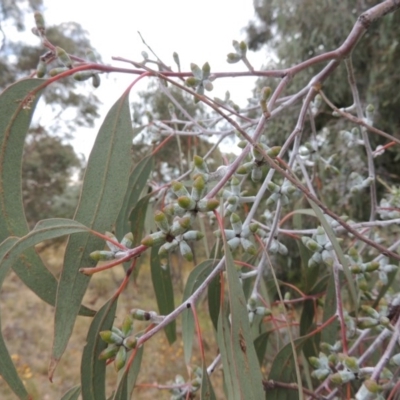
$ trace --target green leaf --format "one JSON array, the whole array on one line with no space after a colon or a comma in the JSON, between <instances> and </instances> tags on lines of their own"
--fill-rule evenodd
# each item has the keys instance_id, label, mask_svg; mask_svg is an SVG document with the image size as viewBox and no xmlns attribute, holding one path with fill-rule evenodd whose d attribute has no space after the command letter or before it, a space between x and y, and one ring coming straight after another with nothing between
<instances>
[{"instance_id":1,"label":"green leaf","mask_svg":"<svg viewBox=\"0 0 400 400\"><path fill-rule=\"evenodd\" d=\"M142 346L137 349L135 357L133 362L128 371L124 368L120 374L120 377L117 389L114 395L113 400L124 400L131 399L132 397L133 390L135 386L138 375L139 375L141 363L143 355L144 347Z\"/></svg>"},{"instance_id":2,"label":"green leaf","mask_svg":"<svg viewBox=\"0 0 400 400\"><path fill-rule=\"evenodd\" d=\"M17 239L13 245L5 252L0 251L0 263L2 270L2 274L6 273L16 261L20 255L22 253L28 248L32 247L41 242L70 234L88 231L88 228L81 224L75 221L66 219L50 219L48 220L40 221L31 232L24 236ZM7 240L6 245L8 246L9 242Z\"/></svg>"},{"instance_id":3,"label":"green leaf","mask_svg":"<svg viewBox=\"0 0 400 400\"><path fill-rule=\"evenodd\" d=\"M151 198L153 194L150 193L139 200L136 205L131 212L129 217L130 225L131 225L130 229L133 235L133 246L138 245L144 236L146 216L148 205Z\"/></svg>"},{"instance_id":4,"label":"green leaf","mask_svg":"<svg viewBox=\"0 0 400 400\"><path fill-rule=\"evenodd\" d=\"M74 219L99 232L110 231L117 217L125 195L127 187L131 162L132 129L129 109L128 92L125 92L109 111L99 131L86 168L82 191ZM90 278L80 273L78 269L94 265L94 261L89 258L90 253L104 247L104 240L82 233L73 236L69 239L64 259L64 267L61 274L58 288L55 315L55 334L53 346L52 358L49 369L50 378L69 341L79 308Z\"/></svg>"},{"instance_id":5,"label":"green leaf","mask_svg":"<svg viewBox=\"0 0 400 400\"><path fill-rule=\"evenodd\" d=\"M137 203L146 185L154 164L154 159L151 155L142 159L135 167L131 173L129 179L128 188L120 211L116 223L116 235L119 240L121 238L130 231L129 218L132 210Z\"/></svg>"},{"instance_id":6,"label":"green leaf","mask_svg":"<svg viewBox=\"0 0 400 400\"><path fill-rule=\"evenodd\" d=\"M105 330L110 330L113 325L118 299L113 297L101 307L94 317L88 332L86 340L86 344L83 351L81 362L81 374L82 400L102 400L106 398L105 389L106 361L98 359L99 355L108 345L100 337L99 332Z\"/></svg>"},{"instance_id":7,"label":"green leaf","mask_svg":"<svg viewBox=\"0 0 400 400\"><path fill-rule=\"evenodd\" d=\"M216 332L218 329L218 321L220 309L221 291L221 284L220 280L221 278L221 274L218 274L210 283L207 289L207 294L208 306L209 314L215 330ZM222 257L221 245L216 244L212 249L210 253L210 257L214 257L214 261L218 262Z\"/></svg>"},{"instance_id":8,"label":"green leaf","mask_svg":"<svg viewBox=\"0 0 400 400\"><path fill-rule=\"evenodd\" d=\"M191 272L187 280L186 285L184 291L182 303L184 303L199 286L200 286L210 273L215 265L215 260L206 260L201 263L194 268ZM182 317L182 337L184 345L184 352L186 366L190 364L191 355L194 336L194 331L195 327L193 313L191 309L183 310Z\"/></svg>"},{"instance_id":9,"label":"green leaf","mask_svg":"<svg viewBox=\"0 0 400 400\"><path fill-rule=\"evenodd\" d=\"M24 236L29 231L23 207L21 190L22 158L25 139L35 107L40 96L41 92L37 92L34 98L31 94L42 84L47 80L40 79L24 79L10 86L1 93L0 98L0 221L0 242L10 236ZM57 281L44 265L40 258L33 249L28 249L13 265L13 270L29 289L33 291L36 295L49 304L54 306L56 301ZM95 315L93 311L82 306L79 314L88 316Z\"/></svg>"},{"instance_id":10,"label":"green leaf","mask_svg":"<svg viewBox=\"0 0 400 400\"><path fill-rule=\"evenodd\" d=\"M70 389L62 396L61 400L78 400L79 396L81 392L81 388L79 385Z\"/></svg>"},{"instance_id":11,"label":"green leaf","mask_svg":"<svg viewBox=\"0 0 400 400\"><path fill-rule=\"evenodd\" d=\"M174 296L169 265L166 269L161 267L158 254L159 246L155 246L151 248L151 256L150 261L152 281L160 315L167 315L175 309L174 302ZM164 328L165 333L170 344L172 344L176 339L176 321L174 320Z\"/></svg>"},{"instance_id":12,"label":"green leaf","mask_svg":"<svg viewBox=\"0 0 400 400\"><path fill-rule=\"evenodd\" d=\"M288 343L277 354L273 361L268 379L286 383L292 383L297 381L295 365L296 360L293 358L292 344ZM267 391L265 398L274 400L299 400L299 394L294 390L290 390L279 388L275 388ZM293 340L298 354L301 350L308 337L307 336Z\"/></svg>"},{"instance_id":13,"label":"green leaf","mask_svg":"<svg viewBox=\"0 0 400 400\"><path fill-rule=\"evenodd\" d=\"M216 400L216 396L213 388L211 384L209 376L207 372L207 370L204 364L203 363L202 374L202 380L201 385L200 400Z\"/></svg>"},{"instance_id":14,"label":"green leaf","mask_svg":"<svg viewBox=\"0 0 400 400\"><path fill-rule=\"evenodd\" d=\"M17 397L22 400L28 400L32 398L28 393L23 383L20 378L11 358L1 333L1 324L0 326L0 375L4 380L10 387Z\"/></svg>"},{"instance_id":15,"label":"green leaf","mask_svg":"<svg viewBox=\"0 0 400 400\"><path fill-rule=\"evenodd\" d=\"M254 345L258 360L260 367L262 365L267 347L268 341L269 336L270 332L264 332L258 336L254 341Z\"/></svg>"},{"instance_id":16,"label":"green leaf","mask_svg":"<svg viewBox=\"0 0 400 400\"><path fill-rule=\"evenodd\" d=\"M334 275L331 273L327 286L325 300L324 304L323 321L325 322L334 315L336 315L337 310L336 299L336 292L334 279ZM337 338L337 334L339 327L339 321L337 320L327 326L323 329L321 335L321 341L328 343L332 345L336 342Z\"/></svg>"},{"instance_id":17,"label":"green leaf","mask_svg":"<svg viewBox=\"0 0 400 400\"><path fill-rule=\"evenodd\" d=\"M217 337L220 348L224 372L224 376L229 378L226 381L226 386L228 390L228 399L262 399L265 395L262 383L262 377L252 338L248 317L247 304L229 247L225 241L224 246L226 265L226 272L229 291L229 303L231 324L229 324L225 309L226 305L222 304L219 320ZM228 387L229 384L233 384L230 390Z\"/></svg>"}]
</instances>

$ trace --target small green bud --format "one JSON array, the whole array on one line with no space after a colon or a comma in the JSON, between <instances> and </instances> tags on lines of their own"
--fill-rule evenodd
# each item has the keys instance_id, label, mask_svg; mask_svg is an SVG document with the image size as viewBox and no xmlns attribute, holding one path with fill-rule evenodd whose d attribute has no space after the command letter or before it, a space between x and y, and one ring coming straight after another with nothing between
<instances>
[{"instance_id":1,"label":"small green bud","mask_svg":"<svg viewBox=\"0 0 400 400\"><path fill-rule=\"evenodd\" d=\"M368 315L368 316L373 318L375 319L379 319L380 317L379 313L373 308L369 306L365 305L362 305L361 307L362 311Z\"/></svg>"},{"instance_id":2,"label":"small green bud","mask_svg":"<svg viewBox=\"0 0 400 400\"><path fill-rule=\"evenodd\" d=\"M244 149L247 145L248 142L244 140L242 140L238 142L237 145L239 148Z\"/></svg>"},{"instance_id":3,"label":"small green bud","mask_svg":"<svg viewBox=\"0 0 400 400\"><path fill-rule=\"evenodd\" d=\"M196 63L191 63L190 66L192 72L194 77L201 81L203 78L203 72Z\"/></svg>"},{"instance_id":4,"label":"small green bud","mask_svg":"<svg viewBox=\"0 0 400 400\"><path fill-rule=\"evenodd\" d=\"M129 336L132 332L133 326L133 318L129 315L127 315L124 319L122 324L121 329L122 332L124 337L125 337Z\"/></svg>"},{"instance_id":5,"label":"small green bud","mask_svg":"<svg viewBox=\"0 0 400 400\"><path fill-rule=\"evenodd\" d=\"M379 321L373 318L367 317L360 320L359 320L357 325L359 329L367 329L372 328L378 325L379 325Z\"/></svg>"},{"instance_id":6,"label":"small green bud","mask_svg":"<svg viewBox=\"0 0 400 400\"><path fill-rule=\"evenodd\" d=\"M180 196L177 200L178 203L180 207L186 210L191 210L195 209L196 205L196 203L191 197L187 196Z\"/></svg>"},{"instance_id":7,"label":"small green bud","mask_svg":"<svg viewBox=\"0 0 400 400\"><path fill-rule=\"evenodd\" d=\"M118 351L120 346L115 344L113 344L109 346L100 353L98 359L101 360L107 360L115 357Z\"/></svg>"},{"instance_id":8,"label":"small green bud","mask_svg":"<svg viewBox=\"0 0 400 400\"><path fill-rule=\"evenodd\" d=\"M73 75L73 78L78 81L84 81L89 79L93 76L93 72L91 71L79 71Z\"/></svg>"},{"instance_id":9,"label":"small green bud","mask_svg":"<svg viewBox=\"0 0 400 400\"><path fill-rule=\"evenodd\" d=\"M211 68L210 67L209 63L207 62L203 65L202 70L202 75L203 79L207 79L209 77Z\"/></svg>"},{"instance_id":10,"label":"small green bud","mask_svg":"<svg viewBox=\"0 0 400 400\"><path fill-rule=\"evenodd\" d=\"M261 180L262 176L262 169L258 166L254 168L251 173L251 178L253 182L257 182Z\"/></svg>"},{"instance_id":11,"label":"small green bud","mask_svg":"<svg viewBox=\"0 0 400 400\"><path fill-rule=\"evenodd\" d=\"M312 366L312 367L316 368L320 368L321 367L321 363L319 358L315 357L309 357L308 359L309 361Z\"/></svg>"},{"instance_id":12,"label":"small green bud","mask_svg":"<svg viewBox=\"0 0 400 400\"><path fill-rule=\"evenodd\" d=\"M162 231L166 233L169 231L170 227L169 225L167 216L161 211L156 211L155 213L154 220L158 228Z\"/></svg>"},{"instance_id":13,"label":"small green bud","mask_svg":"<svg viewBox=\"0 0 400 400\"><path fill-rule=\"evenodd\" d=\"M269 98L272 92L272 89L269 87L263 87L261 91L261 101L266 102Z\"/></svg>"},{"instance_id":14,"label":"small green bud","mask_svg":"<svg viewBox=\"0 0 400 400\"><path fill-rule=\"evenodd\" d=\"M346 357L344 360L344 365L351 371L355 373L356 373L359 371L359 367L357 358L353 357Z\"/></svg>"},{"instance_id":15,"label":"small green bud","mask_svg":"<svg viewBox=\"0 0 400 400\"><path fill-rule=\"evenodd\" d=\"M130 336L126 338L125 338L123 342L123 345L128 349L132 349L136 347L137 343L137 338L134 336Z\"/></svg>"},{"instance_id":16,"label":"small green bud","mask_svg":"<svg viewBox=\"0 0 400 400\"><path fill-rule=\"evenodd\" d=\"M318 369L312 372L311 375L313 377L321 381L326 379L329 375L332 372L328 369L323 368L325 369Z\"/></svg>"},{"instance_id":17,"label":"small green bud","mask_svg":"<svg viewBox=\"0 0 400 400\"><path fill-rule=\"evenodd\" d=\"M280 186L279 186L275 184L271 181L270 181L267 186L268 190L272 193L279 193L280 191Z\"/></svg>"},{"instance_id":18,"label":"small green bud","mask_svg":"<svg viewBox=\"0 0 400 400\"><path fill-rule=\"evenodd\" d=\"M243 41L242 40L239 44L239 51L243 58L246 54L247 50L247 46L245 42Z\"/></svg>"},{"instance_id":19,"label":"small green bud","mask_svg":"<svg viewBox=\"0 0 400 400\"><path fill-rule=\"evenodd\" d=\"M230 217L230 222L234 231L237 235L241 233L242 229L242 223L240 218L236 213L232 213Z\"/></svg>"},{"instance_id":20,"label":"small green bud","mask_svg":"<svg viewBox=\"0 0 400 400\"><path fill-rule=\"evenodd\" d=\"M125 347L123 346L121 346L118 351L117 355L116 355L114 364L117 372L121 370L125 365L127 357L127 352Z\"/></svg>"},{"instance_id":21,"label":"small green bud","mask_svg":"<svg viewBox=\"0 0 400 400\"><path fill-rule=\"evenodd\" d=\"M121 241L121 245L129 249L132 247L133 243L133 236L132 232L128 232L128 233L124 235L123 239Z\"/></svg>"},{"instance_id":22,"label":"small green bud","mask_svg":"<svg viewBox=\"0 0 400 400\"><path fill-rule=\"evenodd\" d=\"M281 146L273 146L273 147L269 149L266 152L269 157L274 158L278 156L281 150Z\"/></svg>"},{"instance_id":23,"label":"small green bud","mask_svg":"<svg viewBox=\"0 0 400 400\"><path fill-rule=\"evenodd\" d=\"M160 248L158 254L160 258L165 259L168 255L168 253L178 247L179 243L175 238L172 242L168 242L163 244Z\"/></svg>"},{"instance_id":24,"label":"small green bud","mask_svg":"<svg viewBox=\"0 0 400 400\"><path fill-rule=\"evenodd\" d=\"M186 241L182 240L179 244L179 246L181 254L188 262L192 262L193 260L193 255L192 251L190 247L187 243Z\"/></svg>"},{"instance_id":25,"label":"small green bud","mask_svg":"<svg viewBox=\"0 0 400 400\"><path fill-rule=\"evenodd\" d=\"M43 15L39 12L35 12L34 15L34 16L36 27L41 34L43 34L45 31L45 23Z\"/></svg>"},{"instance_id":26,"label":"small green bud","mask_svg":"<svg viewBox=\"0 0 400 400\"><path fill-rule=\"evenodd\" d=\"M322 259L324 263L330 267L332 267L334 263L334 259L331 252L327 250L323 250L321 256L322 254Z\"/></svg>"},{"instance_id":27,"label":"small green bud","mask_svg":"<svg viewBox=\"0 0 400 400\"><path fill-rule=\"evenodd\" d=\"M113 252L109 251L95 251L91 253L90 252L90 256L93 260L98 261L107 261L115 259L115 255Z\"/></svg>"},{"instance_id":28,"label":"small green bud","mask_svg":"<svg viewBox=\"0 0 400 400\"><path fill-rule=\"evenodd\" d=\"M236 174L241 175L245 175L252 171L255 166L256 165L252 162L248 162L238 167L237 171L236 169Z\"/></svg>"},{"instance_id":29,"label":"small green bud","mask_svg":"<svg viewBox=\"0 0 400 400\"><path fill-rule=\"evenodd\" d=\"M147 236L141 240L141 244L148 247L152 247L150 246L161 244L165 242L167 236L165 232L159 231Z\"/></svg>"},{"instance_id":30,"label":"small green bud","mask_svg":"<svg viewBox=\"0 0 400 400\"><path fill-rule=\"evenodd\" d=\"M265 307L256 307L256 310L255 308L254 312L256 315L265 316L263 317L268 316L272 314L272 311L269 309Z\"/></svg>"},{"instance_id":31,"label":"small green bud","mask_svg":"<svg viewBox=\"0 0 400 400\"><path fill-rule=\"evenodd\" d=\"M68 70L68 68L63 67L60 67L52 69L49 71L49 75L52 77L53 77L64 72Z\"/></svg>"},{"instance_id":32,"label":"small green bud","mask_svg":"<svg viewBox=\"0 0 400 400\"><path fill-rule=\"evenodd\" d=\"M184 196L189 196L189 193L185 186L180 182L176 181L173 181L171 184L171 188L174 193L177 197Z\"/></svg>"},{"instance_id":33,"label":"small green bud","mask_svg":"<svg viewBox=\"0 0 400 400\"><path fill-rule=\"evenodd\" d=\"M400 366L400 353L398 353L393 356L392 357L390 360L390 364L393 365Z\"/></svg>"},{"instance_id":34,"label":"small green bud","mask_svg":"<svg viewBox=\"0 0 400 400\"><path fill-rule=\"evenodd\" d=\"M47 67L46 63L44 61L40 60L37 66L36 75L38 78L42 78L46 73Z\"/></svg>"},{"instance_id":35,"label":"small green bud","mask_svg":"<svg viewBox=\"0 0 400 400\"><path fill-rule=\"evenodd\" d=\"M241 245L242 245L246 253L253 255L255 255L257 254L257 250L253 243L249 240L245 238L240 238Z\"/></svg>"},{"instance_id":36,"label":"small green bud","mask_svg":"<svg viewBox=\"0 0 400 400\"><path fill-rule=\"evenodd\" d=\"M370 393L376 394L382 391L382 386L378 384L375 380L371 379L366 379L363 383L363 384Z\"/></svg>"},{"instance_id":37,"label":"small green bud","mask_svg":"<svg viewBox=\"0 0 400 400\"><path fill-rule=\"evenodd\" d=\"M209 172L208 169L207 163L205 162L203 158L197 155L196 154L193 158L194 166L195 164L196 169L200 171L200 172L207 173Z\"/></svg>"},{"instance_id":38,"label":"small green bud","mask_svg":"<svg viewBox=\"0 0 400 400\"><path fill-rule=\"evenodd\" d=\"M213 211L218 208L219 204L220 204L218 199L214 198L210 198L212 199L203 199L198 202L197 207L201 212L208 212Z\"/></svg>"},{"instance_id":39,"label":"small green bud","mask_svg":"<svg viewBox=\"0 0 400 400\"><path fill-rule=\"evenodd\" d=\"M65 50L60 47L56 46L56 54L57 56L60 60L67 68L72 69L72 62L69 56Z\"/></svg>"},{"instance_id":40,"label":"small green bud","mask_svg":"<svg viewBox=\"0 0 400 400\"><path fill-rule=\"evenodd\" d=\"M151 318L151 314L148 312L143 310L137 309L132 309L130 312L133 318L140 321L149 321Z\"/></svg>"},{"instance_id":41,"label":"small green bud","mask_svg":"<svg viewBox=\"0 0 400 400\"><path fill-rule=\"evenodd\" d=\"M206 188L206 184L203 176L199 175L194 181L191 195L192 199L196 201L200 200L204 195Z\"/></svg>"},{"instance_id":42,"label":"small green bud","mask_svg":"<svg viewBox=\"0 0 400 400\"><path fill-rule=\"evenodd\" d=\"M198 86L201 81L197 79L194 77L188 77L185 81L185 85L189 87L194 88Z\"/></svg>"},{"instance_id":43,"label":"small green bud","mask_svg":"<svg viewBox=\"0 0 400 400\"><path fill-rule=\"evenodd\" d=\"M227 243L232 252L233 251L239 246L240 242L240 238L236 237L233 237L233 238L227 241Z\"/></svg>"},{"instance_id":44,"label":"small green bud","mask_svg":"<svg viewBox=\"0 0 400 400\"><path fill-rule=\"evenodd\" d=\"M239 62L242 58L242 56L236 53L229 53L227 56L227 62L231 64L233 64Z\"/></svg>"},{"instance_id":45,"label":"small green bud","mask_svg":"<svg viewBox=\"0 0 400 400\"><path fill-rule=\"evenodd\" d=\"M201 240L204 236L204 234L202 232L193 230L192 231L188 231L183 234L182 236L184 240L194 241L195 240Z\"/></svg>"},{"instance_id":46,"label":"small green bud","mask_svg":"<svg viewBox=\"0 0 400 400\"><path fill-rule=\"evenodd\" d=\"M123 338L118 335L110 330L106 330L108 331L101 331L99 334L102 340L107 343L112 344L121 345L123 341Z\"/></svg>"}]
</instances>

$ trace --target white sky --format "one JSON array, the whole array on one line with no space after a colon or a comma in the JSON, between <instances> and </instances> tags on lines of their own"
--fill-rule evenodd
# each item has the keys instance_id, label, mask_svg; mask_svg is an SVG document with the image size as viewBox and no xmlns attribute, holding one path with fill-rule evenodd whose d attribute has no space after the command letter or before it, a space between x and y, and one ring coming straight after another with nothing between
<instances>
[{"instance_id":1,"label":"white sky","mask_svg":"<svg viewBox=\"0 0 400 400\"><path fill-rule=\"evenodd\" d=\"M112 56L119 56L138 61L142 60L141 52L146 49L137 33L139 30L147 43L166 64L175 67L172 57L174 50L179 54L182 71L189 71L191 61L201 66L208 60L212 72L221 71L242 71L247 69L242 63L230 64L226 63L226 54L233 51L232 40L245 40L245 33L243 29L254 16L253 0L144 0L140 1L114 0L110 2L102 2L91 0L44 0L45 9L44 16L47 24L52 25L73 21L81 24L89 33L93 47L101 53L104 62L123 67L128 65L110 60ZM237 78L214 81L214 91L209 95L223 97L228 88L232 98L237 104L244 106L254 86L254 78ZM102 85L95 92L107 109L114 103L129 83L135 77L113 74L110 80L105 80L102 75ZM93 131L80 132L74 143L77 152L83 153L87 158L95 137L97 128ZM257 70L264 61L262 54L249 52L248 57ZM146 89L146 82L137 87L134 91Z\"/></svg>"}]
</instances>

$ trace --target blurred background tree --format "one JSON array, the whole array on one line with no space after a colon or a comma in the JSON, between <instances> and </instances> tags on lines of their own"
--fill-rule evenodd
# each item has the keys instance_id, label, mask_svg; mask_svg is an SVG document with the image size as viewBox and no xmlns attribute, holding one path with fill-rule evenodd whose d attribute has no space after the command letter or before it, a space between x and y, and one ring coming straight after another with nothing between
<instances>
[{"instance_id":1,"label":"blurred background tree","mask_svg":"<svg viewBox=\"0 0 400 400\"><path fill-rule=\"evenodd\" d=\"M283 0L270 1L266 0L254 0L256 19L250 22L246 28L249 48L253 50L262 50L274 55L275 62L263 68L286 68L315 56L337 48L341 45L360 14L379 2L375 0L350 1L303 0L289 3ZM397 89L400 77L396 61L400 56L399 37L400 31L400 13L393 13L373 24L364 36L352 55L357 85L364 108L371 103L374 107L374 125L398 138L400 137L400 94ZM324 187L319 187L319 196L333 206L341 208L338 212L347 213L349 202L356 201L344 195L351 171L358 171L363 177L368 174L365 161L365 153L361 146L351 146L345 135L340 134L341 130L350 132L354 125L334 117L328 107L324 106L316 120L317 138L308 124L303 134L303 141L313 142L313 152L316 153L320 162L315 165L314 179L326 182ZM351 91L347 78L346 68L343 63L323 85L323 91L337 107L350 107L352 101ZM397 164L400 157L398 146L393 146L375 160L377 175L389 185L400 182L400 174ZM299 114L293 109L292 118L286 113L285 118L270 121L267 139L278 144L289 135L295 125L294 117ZM287 94L295 93L317 73L326 63L309 68L297 75L290 84ZM331 164L339 170L327 179L327 165L322 159L326 160L336 152L337 158ZM371 134L370 139L373 149L385 142L380 136ZM256 92L263 86L275 86L274 80L264 79L258 82ZM352 210L369 212L364 203L358 208L353 205ZM381 194L386 189L380 184L377 189ZM369 196L365 196L364 201L358 196L358 202L369 201ZM321 127L328 127L328 131L321 132ZM350 215L355 219L362 215Z\"/></svg>"},{"instance_id":2,"label":"blurred background tree","mask_svg":"<svg viewBox=\"0 0 400 400\"><path fill-rule=\"evenodd\" d=\"M52 112L42 116L42 120L34 120L26 142L23 164L23 193L26 215L29 225L33 226L36 222L49 216L72 217L78 200L80 186L79 177L85 162L75 152L72 146L66 143L66 139L70 138L78 126L91 127L98 116L99 101L92 92L79 93L79 83L71 78L47 88L41 100L51 106ZM0 0L1 39L0 62L0 92L18 79L31 75L36 69L40 56L46 52L38 39L31 42L36 45L14 40L17 35L7 35L2 27L7 26L7 32L22 32L34 26L33 13L42 9L43 0ZM87 32L77 23L70 22L46 28L46 34L49 40L74 55L85 57L85 51L91 47ZM52 130L48 131L44 127L50 119Z\"/></svg>"}]
</instances>

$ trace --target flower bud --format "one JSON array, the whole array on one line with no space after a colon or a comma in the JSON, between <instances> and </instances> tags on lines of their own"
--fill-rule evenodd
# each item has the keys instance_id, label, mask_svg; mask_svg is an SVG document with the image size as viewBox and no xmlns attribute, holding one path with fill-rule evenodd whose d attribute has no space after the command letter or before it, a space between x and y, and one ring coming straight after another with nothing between
<instances>
[{"instance_id":1,"label":"flower bud","mask_svg":"<svg viewBox=\"0 0 400 400\"><path fill-rule=\"evenodd\" d=\"M202 175L199 175L194 181L191 194L192 199L196 201L200 200L204 195L206 188L206 184L204 179Z\"/></svg>"},{"instance_id":2,"label":"flower bud","mask_svg":"<svg viewBox=\"0 0 400 400\"><path fill-rule=\"evenodd\" d=\"M90 256L93 260L98 261L107 261L115 259L115 255L113 252L109 251L95 251L91 253L90 252Z\"/></svg>"},{"instance_id":3,"label":"flower bud","mask_svg":"<svg viewBox=\"0 0 400 400\"><path fill-rule=\"evenodd\" d=\"M196 202L189 196L180 196L177 200L178 203L180 207L186 210L191 210L195 209L196 205Z\"/></svg>"},{"instance_id":4,"label":"flower bud","mask_svg":"<svg viewBox=\"0 0 400 400\"><path fill-rule=\"evenodd\" d=\"M241 245L242 245L245 252L252 255L256 255L257 254L257 250L253 243L249 240L245 238L240 238Z\"/></svg>"},{"instance_id":5,"label":"flower bud","mask_svg":"<svg viewBox=\"0 0 400 400\"><path fill-rule=\"evenodd\" d=\"M361 320L358 321L357 325L359 329L367 329L375 327L375 326L379 325L379 321L375 319L370 317L366 317Z\"/></svg>"},{"instance_id":6,"label":"flower bud","mask_svg":"<svg viewBox=\"0 0 400 400\"><path fill-rule=\"evenodd\" d=\"M73 75L73 78L78 81L84 81L89 79L93 76L93 72L91 71L79 71Z\"/></svg>"},{"instance_id":7,"label":"flower bud","mask_svg":"<svg viewBox=\"0 0 400 400\"><path fill-rule=\"evenodd\" d=\"M52 77L53 77L68 70L68 68L63 67L59 67L57 68L52 69L49 71L49 75Z\"/></svg>"},{"instance_id":8,"label":"flower bud","mask_svg":"<svg viewBox=\"0 0 400 400\"><path fill-rule=\"evenodd\" d=\"M233 238L227 241L227 243L231 251L233 251L239 246L240 242L240 238L236 237Z\"/></svg>"},{"instance_id":9,"label":"flower bud","mask_svg":"<svg viewBox=\"0 0 400 400\"><path fill-rule=\"evenodd\" d=\"M179 246L181 254L188 262L192 262L193 260L193 255L192 251L190 247L187 243L186 241L182 240L181 242L180 240Z\"/></svg>"},{"instance_id":10,"label":"flower bud","mask_svg":"<svg viewBox=\"0 0 400 400\"><path fill-rule=\"evenodd\" d=\"M127 235L126 233L120 243L126 248L130 249L131 247L132 249L133 241L133 236L132 232L128 232Z\"/></svg>"},{"instance_id":11,"label":"flower bud","mask_svg":"<svg viewBox=\"0 0 400 400\"><path fill-rule=\"evenodd\" d=\"M193 77L188 77L185 81L185 85L189 87L194 88L198 86L201 81L192 76Z\"/></svg>"},{"instance_id":12,"label":"flower bud","mask_svg":"<svg viewBox=\"0 0 400 400\"><path fill-rule=\"evenodd\" d=\"M161 211L156 211L155 213L154 220L158 228L162 231L166 233L169 231L169 225L168 220L165 214Z\"/></svg>"},{"instance_id":13,"label":"flower bud","mask_svg":"<svg viewBox=\"0 0 400 400\"><path fill-rule=\"evenodd\" d=\"M236 174L241 175L245 175L249 173L255 166L253 162L248 162L238 167L237 171L236 169Z\"/></svg>"},{"instance_id":14,"label":"flower bud","mask_svg":"<svg viewBox=\"0 0 400 400\"><path fill-rule=\"evenodd\" d=\"M132 335L124 339L123 344L127 349L132 349L136 347L137 343L137 339L136 337Z\"/></svg>"},{"instance_id":15,"label":"flower bud","mask_svg":"<svg viewBox=\"0 0 400 400\"><path fill-rule=\"evenodd\" d=\"M206 212L213 211L218 208L219 204L219 200L215 198L210 198L212 199L204 199L200 200L197 204L197 208L202 212Z\"/></svg>"},{"instance_id":16,"label":"flower bud","mask_svg":"<svg viewBox=\"0 0 400 400\"><path fill-rule=\"evenodd\" d=\"M231 64L239 62L242 58L242 56L236 53L229 53L227 56L227 62Z\"/></svg>"},{"instance_id":17,"label":"flower bud","mask_svg":"<svg viewBox=\"0 0 400 400\"><path fill-rule=\"evenodd\" d=\"M123 346L121 346L118 351L116 355L114 364L117 372L122 369L125 365L127 357L127 352L125 347Z\"/></svg>"},{"instance_id":18,"label":"flower bud","mask_svg":"<svg viewBox=\"0 0 400 400\"><path fill-rule=\"evenodd\" d=\"M39 12L35 12L34 15L34 16L36 27L40 34L43 34L45 31L45 23L43 15Z\"/></svg>"},{"instance_id":19,"label":"flower bud","mask_svg":"<svg viewBox=\"0 0 400 400\"><path fill-rule=\"evenodd\" d=\"M132 316L135 320L144 321L148 321L151 319L151 315L150 312L138 309L132 309L130 312Z\"/></svg>"},{"instance_id":20,"label":"flower bud","mask_svg":"<svg viewBox=\"0 0 400 400\"><path fill-rule=\"evenodd\" d=\"M67 68L72 69L72 62L70 58L70 57L65 50L60 47L56 46L55 51L56 49L56 54L59 59Z\"/></svg>"},{"instance_id":21,"label":"flower bud","mask_svg":"<svg viewBox=\"0 0 400 400\"><path fill-rule=\"evenodd\" d=\"M203 232L192 230L184 233L182 236L184 240L190 240L188 241L197 240L201 240L204 236Z\"/></svg>"},{"instance_id":22,"label":"flower bud","mask_svg":"<svg viewBox=\"0 0 400 400\"><path fill-rule=\"evenodd\" d=\"M39 62L37 66L36 75L39 78L41 78L46 74L47 66L45 62L41 60L39 60Z\"/></svg>"},{"instance_id":23,"label":"flower bud","mask_svg":"<svg viewBox=\"0 0 400 400\"><path fill-rule=\"evenodd\" d=\"M121 329L122 332L124 337L125 337L129 336L132 332L133 326L133 318L129 315L127 315L124 319L122 324Z\"/></svg>"},{"instance_id":24,"label":"flower bud","mask_svg":"<svg viewBox=\"0 0 400 400\"><path fill-rule=\"evenodd\" d=\"M171 188L174 193L177 197L184 196L189 196L189 193L185 186L181 182L175 181L174 180L171 184Z\"/></svg>"},{"instance_id":25,"label":"flower bud","mask_svg":"<svg viewBox=\"0 0 400 400\"><path fill-rule=\"evenodd\" d=\"M120 346L118 345L113 344L109 346L100 353L98 359L101 360L107 360L115 357L118 351Z\"/></svg>"},{"instance_id":26,"label":"flower bud","mask_svg":"<svg viewBox=\"0 0 400 400\"><path fill-rule=\"evenodd\" d=\"M326 379L329 375L332 372L328 369L317 369L311 373L311 376L321 381Z\"/></svg>"},{"instance_id":27,"label":"flower bud","mask_svg":"<svg viewBox=\"0 0 400 400\"><path fill-rule=\"evenodd\" d=\"M261 180L262 178L262 169L258 166L254 168L251 173L251 178L253 182L257 182Z\"/></svg>"},{"instance_id":28,"label":"flower bud","mask_svg":"<svg viewBox=\"0 0 400 400\"><path fill-rule=\"evenodd\" d=\"M166 240L167 235L166 233L161 231L157 231L147 236L141 240L141 244L145 246L150 247L154 245L163 244Z\"/></svg>"},{"instance_id":29,"label":"flower bud","mask_svg":"<svg viewBox=\"0 0 400 400\"><path fill-rule=\"evenodd\" d=\"M118 335L110 330L106 330L108 331L101 331L99 334L102 340L107 343L112 344L121 345L123 341L123 338Z\"/></svg>"}]
</instances>

